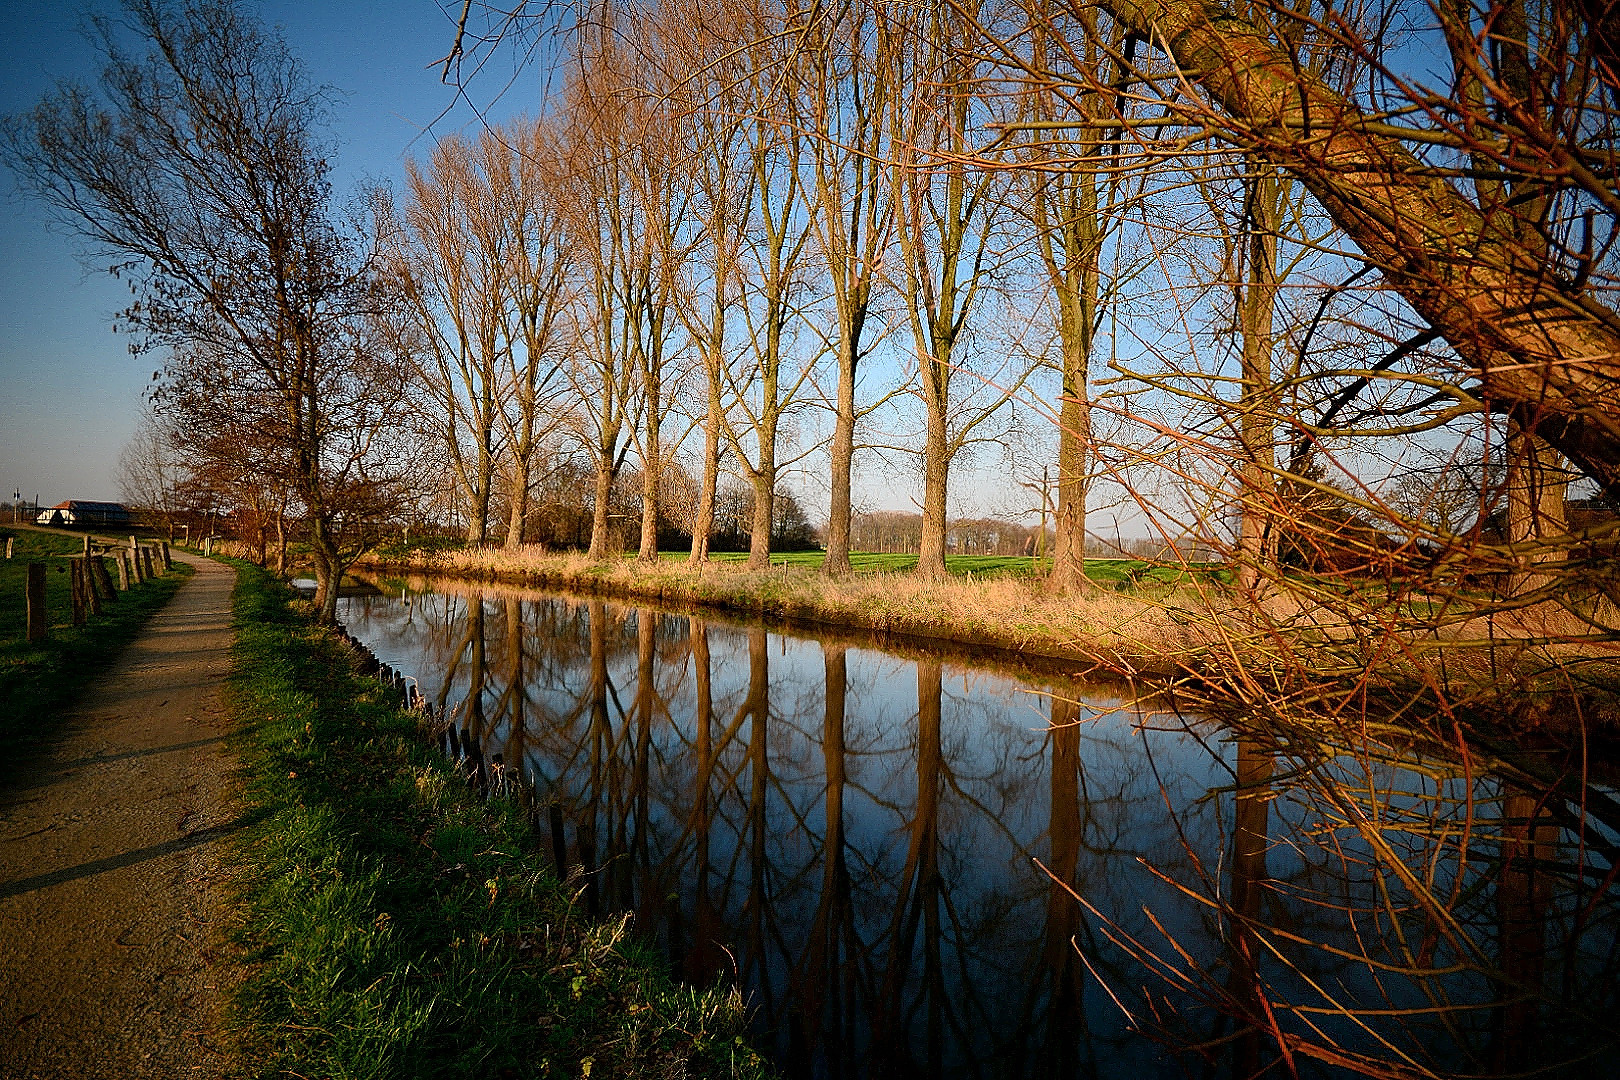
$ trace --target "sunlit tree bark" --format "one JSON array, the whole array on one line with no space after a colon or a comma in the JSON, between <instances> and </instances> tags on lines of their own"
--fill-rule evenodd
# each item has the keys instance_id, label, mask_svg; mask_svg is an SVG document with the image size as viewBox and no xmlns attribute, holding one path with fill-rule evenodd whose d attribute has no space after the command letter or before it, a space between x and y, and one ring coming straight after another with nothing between
<instances>
[{"instance_id":1,"label":"sunlit tree bark","mask_svg":"<svg viewBox=\"0 0 1620 1080\"><path fill-rule=\"evenodd\" d=\"M1577 208L1556 225L1557 247L1527 239L1517 223L1536 220L1515 207L1524 190L1499 203L1456 172L1420 158L1415 147L1487 154L1493 175L1525 175L1540 192L1612 217L1617 207L1605 158L1569 144L1561 132L1590 127L1601 142L1612 128L1612 71L1601 32L1582 37L1584 15L1569 8L1549 9L1542 26L1549 37L1569 44L1539 51L1540 109L1515 90L1513 32L1482 30L1478 14L1455 5L1438 8L1440 33L1461 46L1466 67L1490 76L1479 80L1482 97L1466 91L1438 103L1420 90L1418 80L1391 81L1393 95L1421 108L1429 122L1389 122L1389 105L1336 85L1300 61L1295 14L1258 5L1241 12L1224 4L1179 4L1161 0L1104 0L1099 5L1134 35L1166 51L1204 98L1176 102L1171 113L1192 122L1214 122L1227 136L1296 177L1384 280L1454 348L1485 407L1517 417L1606 489L1620 484L1620 316L1587 288L1597 253L1581 243L1583 213ZM1377 64L1381 43L1359 36L1357 23L1330 12L1311 21L1329 46ZM1522 20L1524 7L1509 3L1500 10Z\"/></svg>"}]
</instances>

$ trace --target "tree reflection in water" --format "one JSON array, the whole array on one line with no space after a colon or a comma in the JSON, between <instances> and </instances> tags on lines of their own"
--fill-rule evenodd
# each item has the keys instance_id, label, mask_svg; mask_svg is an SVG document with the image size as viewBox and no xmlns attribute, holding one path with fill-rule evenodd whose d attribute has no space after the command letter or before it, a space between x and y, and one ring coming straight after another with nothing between
<instances>
[{"instance_id":1,"label":"tree reflection in water","mask_svg":"<svg viewBox=\"0 0 1620 1080\"><path fill-rule=\"evenodd\" d=\"M445 586L437 595L347 600L347 624L387 662L417 675L439 703L460 707L468 729L562 807L589 907L627 911L689 981L740 978L758 1011L761 1037L790 1077L1183 1075L1187 1066L1237 1076L1357 1072L1391 1075L1512 1074L1585 1053L1576 1075L1608 1062L1615 966L1611 829L1591 826L1590 810L1615 803L1593 787L1537 788L1522 763L1489 776L1481 765L1307 733L1187 720L1120 705L1118 691L1003 671L919 651L905 655L607 603Z\"/></svg>"}]
</instances>

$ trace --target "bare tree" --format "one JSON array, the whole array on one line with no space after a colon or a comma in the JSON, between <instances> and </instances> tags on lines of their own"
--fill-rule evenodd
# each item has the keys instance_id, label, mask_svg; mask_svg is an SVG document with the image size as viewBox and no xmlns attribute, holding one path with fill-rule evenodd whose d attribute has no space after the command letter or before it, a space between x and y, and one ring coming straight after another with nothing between
<instances>
[{"instance_id":1,"label":"bare tree","mask_svg":"<svg viewBox=\"0 0 1620 1080\"><path fill-rule=\"evenodd\" d=\"M463 498L469 543L482 545L489 540L491 501L504 447L501 419L505 411L505 372L511 347L506 317L512 262L528 257L513 250L525 237L513 234L508 217L518 209L509 196L513 155L505 138L491 129L474 141L455 135L438 142L424 168L413 160L406 162L407 202L392 233L388 264L394 286L414 314L423 351L417 382L426 396L423 413L441 441Z\"/></svg>"},{"instance_id":2,"label":"bare tree","mask_svg":"<svg viewBox=\"0 0 1620 1080\"><path fill-rule=\"evenodd\" d=\"M508 233L505 279L507 302L502 308L505 364L502 370L505 406L498 414L507 447L509 512L505 544L509 549L522 544L544 443L557 432L569 408L561 399L565 384L566 316L572 300L572 257L562 225L562 213L556 198L558 158L557 134L551 121L514 123L502 133L509 149L505 169L491 179Z\"/></svg>"},{"instance_id":3,"label":"bare tree","mask_svg":"<svg viewBox=\"0 0 1620 1080\"><path fill-rule=\"evenodd\" d=\"M1135 37L1165 51L1201 95L1163 96L1151 80L1143 80L1168 119L1216 131L1295 176L1391 288L1455 350L1485 407L1520 418L1605 488L1620 480L1620 412L1612 393L1620 374L1620 331L1605 296L1610 253L1588 222L1616 213L1612 163L1601 146L1612 140L1617 67L1605 23L1577 5L1555 4L1533 15L1524 3L1437 6L1429 24L1410 28L1453 56L1454 86L1430 87L1423 72L1391 68L1382 49L1382 33L1402 15L1395 4L1353 15L1332 5L1311 16L1282 5L1212 6L1109 0L1100 5ZM1341 59L1332 72L1313 74L1303 49L1334 48ZM1415 45L1397 56L1404 64L1422 52ZM1573 148L1562 132L1586 132Z\"/></svg>"},{"instance_id":4,"label":"bare tree","mask_svg":"<svg viewBox=\"0 0 1620 1080\"><path fill-rule=\"evenodd\" d=\"M812 178L806 189L807 211L826 274L836 320L834 426L830 448L830 504L823 572L833 576L850 571L851 493L857 422L872 407L858 408L856 394L861 363L874 341L871 323L875 296L881 283L881 262L893 239L892 189L886 181L893 66L894 35L884 35L870 5L855 3L826 10L804 28L796 70L803 87L804 125L811 134Z\"/></svg>"},{"instance_id":5,"label":"bare tree","mask_svg":"<svg viewBox=\"0 0 1620 1080\"><path fill-rule=\"evenodd\" d=\"M739 162L747 113L735 103L747 55L738 49L746 40L737 23L744 21L740 5L693 7L669 4L663 10L667 19L666 34L671 43L670 66L683 65L688 74L675 82L688 121L683 126L696 203L692 214L696 235L689 254L692 270L680 295L679 314L696 349L702 370L703 438L701 478L691 522L692 541L689 562L702 563L708 560L725 439L728 356L741 284L741 251L755 196L756 171Z\"/></svg>"},{"instance_id":6,"label":"bare tree","mask_svg":"<svg viewBox=\"0 0 1620 1080\"><path fill-rule=\"evenodd\" d=\"M664 401L648 401L651 347L644 333L657 333L664 315L646 309L666 286L659 227L644 215L656 208L657 176L667 165L657 160L661 111L649 96L638 92L630 68L635 56L604 31L602 42L579 57L579 70L570 81L564 169L564 225L579 261L582 297L572 378L582 407L582 437L589 444L595 471L594 513L590 551L592 559L609 555L612 486L635 440L642 440L642 456L661 457L656 416L644 437L639 431L645 411L664 408ZM642 478L656 513L657 469Z\"/></svg>"},{"instance_id":7,"label":"bare tree","mask_svg":"<svg viewBox=\"0 0 1620 1080\"><path fill-rule=\"evenodd\" d=\"M1059 397L1054 413L1058 434L1052 585L1058 592L1081 588L1087 583L1084 567L1087 504L1093 460L1092 410L1089 380L1098 335L1120 284L1107 280L1106 260L1111 236L1118 230L1124 209L1143 172L1125 153L1125 144L1102 125L1127 107L1120 88L1129 60L1129 47L1115 28L1081 35L1072 43L1058 38L1047 25L1035 25L1030 36L1031 63L1040 70L1066 64L1094 73L1082 91L1063 99L1048 86L1038 85L1023 97L1033 135L1022 149L1022 179L1029 191L1022 205L1031 223L1050 294L1061 355ZM1075 110L1093 125L1072 130L1050 127L1058 113ZM1078 54L1067 55L1065 48L1079 48Z\"/></svg>"},{"instance_id":8,"label":"bare tree","mask_svg":"<svg viewBox=\"0 0 1620 1080\"><path fill-rule=\"evenodd\" d=\"M124 501L153 520L167 525L171 519L176 492L184 478L184 463L178 451L178 439L168 418L154 409L148 409L143 414L135 433L120 454L118 469L118 485Z\"/></svg>"},{"instance_id":9,"label":"bare tree","mask_svg":"<svg viewBox=\"0 0 1620 1080\"><path fill-rule=\"evenodd\" d=\"M124 18L95 17L91 35L105 62L98 88L66 85L26 115L8 120L3 135L4 154L18 175L97 254L134 278L140 301L125 317L147 347L180 347L168 370L169 385L183 388L200 374L229 374L236 385L250 387L265 407L253 416L282 458L308 525L323 617L330 618L346 556L340 537L341 503L365 482L334 444L356 414L330 408L354 371L353 320L368 306L368 252L334 220L329 204L330 155L320 140L323 94L309 86L281 40L228 0L204 0L182 7L159 0L128 0ZM129 36L139 40L139 54L125 48Z\"/></svg>"},{"instance_id":10,"label":"bare tree","mask_svg":"<svg viewBox=\"0 0 1620 1080\"><path fill-rule=\"evenodd\" d=\"M967 408L957 382L969 358L970 317L990 286L991 270L998 257L993 236L1003 226L1005 173L974 167L967 159L973 131L989 120L988 107L993 95L988 68L969 44L976 30L977 5L928 5L918 25L889 29L904 46L893 51L890 78L897 87L889 112L892 166L890 171L899 267L889 275L908 313L924 418L924 444L920 454L923 479L923 533L917 573L927 576L943 576L950 467L976 428L1021 386L1023 377L984 379L995 387L989 406Z\"/></svg>"},{"instance_id":11,"label":"bare tree","mask_svg":"<svg viewBox=\"0 0 1620 1080\"><path fill-rule=\"evenodd\" d=\"M792 333L805 290L803 259L812 237L804 186L806 140L801 133L800 89L789 66L794 39L786 36L793 13L763 1L750 6L748 59L741 103L747 120L739 131L740 147L752 176L751 213L742 250L746 273L740 284L747 353L727 374L734 408L728 413L727 436L740 468L754 491L749 566L755 570L769 567L776 487L780 468L779 439L784 421L798 403L811 374L813 358L794 354Z\"/></svg>"}]
</instances>

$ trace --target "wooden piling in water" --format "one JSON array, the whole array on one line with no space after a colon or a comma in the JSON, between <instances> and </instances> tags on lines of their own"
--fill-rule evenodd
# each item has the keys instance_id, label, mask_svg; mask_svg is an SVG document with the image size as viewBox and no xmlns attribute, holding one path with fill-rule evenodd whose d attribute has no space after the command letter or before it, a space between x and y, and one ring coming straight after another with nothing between
<instances>
[{"instance_id":1,"label":"wooden piling in water","mask_svg":"<svg viewBox=\"0 0 1620 1080\"><path fill-rule=\"evenodd\" d=\"M27 615L27 640L31 643L36 643L44 640L48 633L48 614L46 608L46 568L44 563L30 562L27 567L27 573L25 591Z\"/></svg>"}]
</instances>

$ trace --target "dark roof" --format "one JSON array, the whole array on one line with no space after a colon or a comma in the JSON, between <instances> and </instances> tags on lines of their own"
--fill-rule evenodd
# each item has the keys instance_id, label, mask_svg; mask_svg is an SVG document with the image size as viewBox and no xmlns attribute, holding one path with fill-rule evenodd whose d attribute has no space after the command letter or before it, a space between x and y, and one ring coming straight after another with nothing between
<instances>
[{"instance_id":1,"label":"dark roof","mask_svg":"<svg viewBox=\"0 0 1620 1080\"><path fill-rule=\"evenodd\" d=\"M71 510L80 512L127 513L128 509L124 504L116 502L106 502L69 499L55 505L51 509Z\"/></svg>"}]
</instances>

